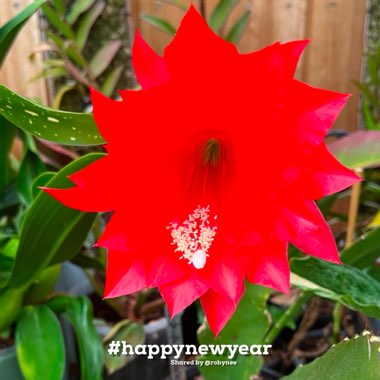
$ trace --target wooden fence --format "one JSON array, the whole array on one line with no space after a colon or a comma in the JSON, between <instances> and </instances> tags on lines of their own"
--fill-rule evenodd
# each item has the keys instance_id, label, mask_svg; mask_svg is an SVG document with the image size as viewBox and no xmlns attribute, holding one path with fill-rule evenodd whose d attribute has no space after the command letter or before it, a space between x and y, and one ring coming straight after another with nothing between
<instances>
[{"instance_id":1,"label":"wooden fence","mask_svg":"<svg viewBox=\"0 0 380 380\"><path fill-rule=\"evenodd\" d=\"M247 52L258 49L276 41L286 41L311 37L312 41L307 49L297 71L297 77L309 84L343 92L354 93L335 126L352 130L357 128L358 112L358 93L353 83L354 80L360 80L363 53L366 12L366 0L242 0L232 15L232 20L236 19L244 8L251 8L251 15L248 27L238 46L240 52ZM45 104L47 100L46 84L42 81L28 82L41 67L41 61L33 64L27 60L31 52L40 42L40 33L38 27L38 17L34 16L20 34L0 73L0 82L5 83L14 90L26 96L40 98ZM139 17L141 13L147 13L164 18L174 25L178 25L183 12L166 4L166 0L131 0L134 24L155 50L161 53L170 41L171 37L147 24ZM32 0L0 0L0 25ZM218 0L206 0L206 10L209 15Z\"/></svg>"},{"instance_id":2,"label":"wooden fence","mask_svg":"<svg viewBox=\"0 0 380 380\"><path fill-rule=\"evenodd\" d=\"M363 54L365 23L367 7L366 0L250 0L241 2L232 15L232 20L236 19L242 12L244 8L251 8L251 17L246 31L238 46L240 52L247 52L256 50L277 41L287 41L296 39L311 38L312 40L305 53L297 71L297 78L312 85L322 87L341 92L355 94L350 99L335 126L352 130L357 128L358 114L358 92L352 81L360 79ZM134 16L138 29L155 50L162 53L165 47L170 41L171 37L149 25L138 16L142 13L148 13L165 19L174 25L178 25L183 13L179 10L167 5L165 1L143 0L133 0L133 6ZM210 14L218 0L206 0L206 12Z\"/></svg>"}]
</instances>

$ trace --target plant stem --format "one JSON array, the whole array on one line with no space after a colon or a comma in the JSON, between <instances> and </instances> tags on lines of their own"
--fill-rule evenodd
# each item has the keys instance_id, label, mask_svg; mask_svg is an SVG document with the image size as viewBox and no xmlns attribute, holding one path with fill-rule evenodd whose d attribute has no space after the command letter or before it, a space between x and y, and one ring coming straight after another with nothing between
<instances>
[{"instance_id":1,"label":"plant stem","mask_svg":"<svg viewBox=\"0 0 380 380\"><path fill-rule=\"evenodd\" d=\"M278 335L289 321L296 318L300 312L304 304L309 301L309 299L314 295L310 292L301 292L299 296L295 302L288 308L277 322L271 328L266 335L264 339L264 344L272 344Z\"/></svg>"},{"instance_id":2,"label":"plant stem","mask_svg":"<svg viewBox=\"0 0 380 380\"><path fill-rule=\"evenodd\" d=\"M338 302L335 305L333 312L333 317L332 336L332 343L335 344L339 342L340 331L341 327L341 320L343 309L343 305Z\"/></svg>"},{"instance_id":3,"label":"plant stem","mask_svg":"<svg viewBox=\"0 0 380 380\"><path fill-rule=\"evenodd\" d=\"M352 187L352 191L350 201L348 219L345 248L347 248L353 243L355 235L355 230L357 219L361 189L361 182L356 182ZM355 169L356 174L360 175L364 172L360 167Z\"/></svg>"},{"instance_id":4,"label":"plant stem","mask_svg":"<svg viewBox=\"0 0 380 380\"><path fill-rule=\"evenodd\" d=\"M205 0L200 0L200 13L205 20L206 18L206 4Z\"/></svg>"}]
</instances>

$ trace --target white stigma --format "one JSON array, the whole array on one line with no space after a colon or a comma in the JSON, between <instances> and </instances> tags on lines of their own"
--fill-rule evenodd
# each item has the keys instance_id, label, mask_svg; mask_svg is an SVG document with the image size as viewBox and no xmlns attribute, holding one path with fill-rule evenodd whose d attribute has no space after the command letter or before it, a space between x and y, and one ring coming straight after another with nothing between
<instances>
[{"instance_id":1,"label":"white stigma","mask_svg":"<svg viewBox=\"0 0 380 380\"><path fill-rule=\"evenodd\" d=\"M193 254L192 263L196 269L200 269L204 267L205 266L207 257L205 252L202 250L198 250Z\"/></svg>"},{"instance_id":2,"label":"white stigma","mask_svg":"<svg viewBox=\"0 0 380 380\"><path fill-rule=\"evenodd\" d=\"M210 211L209 206L203 207L198 206L181 225L173 222L168 227L171 231L171 235L173 240L172 244L177 246L174 252L182 252L180 259L184 258L197 269L201 269L205 266L208 255L208 251L210 248L214 239L217 229L216 225L212 226L210 225L209 216ZM216 215L213 219L216 220Z\"/></svg>"}]
</instances>

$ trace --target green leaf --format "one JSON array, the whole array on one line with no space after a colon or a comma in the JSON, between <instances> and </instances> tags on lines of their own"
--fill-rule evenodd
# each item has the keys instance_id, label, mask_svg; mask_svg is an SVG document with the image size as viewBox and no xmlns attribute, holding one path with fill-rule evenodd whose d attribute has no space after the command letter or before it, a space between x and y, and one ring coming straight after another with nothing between
<instances>
[{"instance_id":1,"label":"green leaf","mask_svg":"<svg viewBox=\"0 0 380 380\"><path fill-rule=\"evenodd\" d=\"M9 209L19 205L20 202L16 188L16 184L13 182L6 186L6 187L0 194L0 216L8 212Z\"/></svg>"},{"instance_id":2,"label":"green leaf","mask_svg":"<svg viewBox=\"0 0 380 380\"><path fill-rule=\"evenodd\" d=\"M65 13L65 8L64 4L62 0L52 0L52 2L55 8L58 12L59 13L62 15L66 14Z\"/></svg>"},{"instance_id":3,"label":"green leaf","mask_svg":"<svg viewBox=\"0 0 380 380\"><path fill-rule=\"evenodd\" d=\"M305 290L310 290L319 296L339 302L353 310L360 311L369 316L380 318L380 283L367 274L360 270L346 264L342 265L334 264L324 261L311 258L306 259L291 259L291 269L293 273L291 278L293 285Z\"/></svg>"},{"instance_id":4,"label":"green leaf","mask_svg":"<svg viewBox=\"0 0 380 380\"><path fill-rule=\"evenodd\" d=\"M47 1L45 0L36 0L30 4L18 14L10 20L0 28L0 66L1 66L12 44L18 33L23 26L32 15L34 13Z\"/></svg>"},{"instance_id":5,"label":"green leaf","mask_svg":"<svg viewBox=\"0 0 380 380\"><path fill-rule=\"evenodd\" d=\"M93 323L93 317L92 306L89 300L85 297L80 297L76 299L66 296L58 296L46 303L55 313L62 314L70 321L74 328L78 344L81 369L81 380L100 380L102 376L103 365L104 361L102 343Z\"/></svg>"},{"instance_id":6,"label":"green leaf","mask_svg":"<svg viewBox=\"0 0 380 380\"><path fill-rule=\"evenodd\" d=\"M12 268L14 264L14 260L13 258L8 256L1 253L0 254L0 289L2 289L6 284L7 283L12 271ZM1 307L0 305L1 310L3 310Z\"/></svg>"},{"instance_id":7,"label":"green leaf","mask_svg":"<svg viewBox=\"0 0 380 380\"><path fill-rule=\"evenodd\" d=\"M328 144L329 149L341 163L350 168L368 168L380 166L380 131L355 131L346 136Z\"/></svg>"},{"instance_id":8,"label":"green leaf","mask_svg":"<svg viewBox=\"0 0 380 380\"><path fill-rule=\"evenodd\" d=\"M32 190L33 183L36 178L45 170L45 166L38 155L29 149L23 159L19 172L17 179L17 188L22 201L27 205L31 204L33 199Z\"/></svg>"},{"instance_id":9,"label":"green leaf","mask_svg":"<svg viewBox=\"0 0 380 380\"><path fill-rule=\"evenodd\" d=\"M61 54L68 57L76 64L80 67L84 68L87 64L85 58L84 58L82 53L78 47L70 41L69 42L65 41L61 38L53 33L52 33L48 31L46 34L57 47L61 50L62 50ZM62 61L64 65L64 61L62 60Z\"/></svg>"},{"instance_id":10,"label":"green leaf","mask_svg":"<svg viewBox=\"0 0 380 380\"><path fill-rule=\"evenodd\" d=\"M148 14L143 14L142 13L141 18L149 24L162 31L172 36L174 36L176 32L176 28L169 23L165 20Z\"/></svg>"},{"instance_id":11,"label":"green leaf","mask_svg":"<svg viewBox=\"0 0 380 380\"><path fill-rule=\"evenodd\" d=\"M24 303L29 304L39 304L45 302L52 292L60 274L61 270L61 265L57 264L49 267L44 270L38 278L35 283L30 286L26 292L24 298Z\"/></svg>"},{"instance_id":12,"label":"green leaf","mask_svg":"<svg viewBox=\"0 0 380 380\"><path fill-rule=\"evenodd\" d=\"M270 294L270 290L266 288L256 285L247 284L246 291L235 312L216 340L206 322L198 329L198 339L201 344L205 344L220 345L224 344L245 345L251 346L261 344L266 331L269 326L269 321L265 309L266 302ZM262 364L262 359L260 356L244 355L239 355L235 358L230 358L210 355L201 358L198 360L237 360L236 366L212 366L208 367L204 366L199 367L205 379L210 380L216 379L225 380L235 379L244 380L249 380L253 374L258 373Z\"/></svg>"},{"instance_id":13,"label":"green leaf","mask_svg":"<svg viewBox=\"0 0 380 380\"><path fill-rule=\"evenodd\" d=\"M76 31L76 42L79 48L82 49L84 48L91 29L95 22L103 12L106 4L104 0L98 0L94 5L83 17L78 23Z\"/></svg>"},{"instance_id":14,"label":"green leaf","mask_svg":"<svg viewBox=\"0 0 380 380\"><path fill-rule=\"evenodd\" d=\"M5 186L9 183L10 177L9 154L16 132L16 128L7 120L0 115L0 136L1 134L0 143L0 193L4 190Z\"/></svg>"},{"instance_id":15,"label":"green leaf","mask_svg":"<svg viewBox=\"0 0 380 380\"><path fill-rule=\"evenodd\" d=\"M69 24L73 24L79 17L82 14L88 10L94 5L95 1L96 0L83 0L79 1L74 1L71 6L69 11L66 17L66 19Z\"/></svg>"},{"instance_id":16,"label":"green leaf","mask_svg":"<svg viewBox=\"0 0 380 380\"><path fill-rule=\"evenodd\" d=\"M28 211L23 222L19 246L14 267L8 286L13 288L20 287L25 287L34 281L41 271L49 265L71 259L80 249L96 216L96 213L85 213L65 207L45 192L41 192L37 197ZM66 177L82 168L88 165L104 155L102 154L88 154L71 163L61 170L46 186L53 188L64 188L71 187L73 183Z\"/></svg>"},{"instance_id":17,"label":"green leaf","mask_svg":"<svg viewBox=\"0 0 380 380\"><path fill-rule=\"evenodd\" d=\"M60 15L60 14L53 10L50 6L46 4L42 6L42 9L46 17L46 18L51 25L66 38L69 40L74 40L75 36L70 26Z\"/></svg>"},{"instance_id":18,"label":"green leaf","mask_svg":"<svg viewBox=\"0 0 380 380\"><path fill-rule=\"evenodd\" d=\"M371 89L367 84L354 81L354 83L356 86L362 93L370 103L371 104L376 107L379 105L379 101L375 95L371 90Z\"/></svg>"},{"instance_id":19,"label":"green leaf","mask_svg":"<svg viewBox=\"0 0 380 380\"><path fill-rule=\"evenodd\" d=\"M99 132L91 114L74 113L54 110L40 105L16 94L3 85L0 85L0 114L17 127L39 138L52 142L65 145L85 146L100 145L105 143Z\"/></svg>"},{"instance_id":20,"label":"green leaf","mask_svg":"<svg viewBox=\"0 0 380 380\"><path fill-rule=\"evenodd\" d=\"M209 19L209 24L212 29L216 32L220 31L223 27L227 21L229 16L234 8L238 3L240 1L236 0L220 0L218 4L216 6Z\"/></svg>"},{"instance_id":21,"label":"green leaf","mask_svg":"<svg viewBox=\"0 0 380 380\"><path fill-rule=\"evenodd\" d=\"M89 64L89 68L93 76L96 78L100 75L107 69L114 58L120 49L122 45L120 41L111 41L104 45L95 55L92 59Z\"/></svg>"},{"instance_id":22,"label":"green leaf","mask_svg":"<svg viewBox=\"0 0 380 380\"><path fill-rule=\"evenodd\" d=\"M349 247L345 249L341 252L341 260L345 263L360 269L363 269L373 264L380 255L380 228L378 228L361 237L357 240Z\"/></svg>"},{"instance_id":23,"label":"green leaf","mask_svg":"<svg viewBox=\"0 0 380 380\"><path fill-rule=\"evenodd\" d=\"M295 371L290 375L282 378L284 380L313 380L317 379L332 380L356 380L360 379L364 380L378 380L380 372L380 360L379 356L380 346L379 338L366 334L362 336L358 336L346 341L343 341L329 349L329 351L309 364L297 367Z\"/></svg>"},{"instance_id":24,"label":"green leaf","mask_svg":"<svg viewBox=\"0 0 380 380\"><path fill-rule=\"evenodd\" d=\"M44 172L37 177L33 183L32 188L32 195L34 200L42 191L40 188L41 187L45 187L50 180L54 177L56 173L52 172Z\"/></svg>"},{"instance_id":25,"label":"green leaf","mask_svg":"<svg viewBox=\"0 0 380 380\"><path fill-rule=\"evenodd\" d=\"M16 289L2 289L0 292L0 311L1 309L0 318L0 332L5 330L15 322L19 314L22 307L23 295L22 290Z\"/></svg>"},{"instance_id":26,"label":"green leaf","mask_svg":"<svg viewBox=\"0 0 380 380\"><path fill-rule=\"evenodd\" d=\"M101 86L101 92L105 95L109 97L111 97L114 92L117 85L123 72L124 68L123 66L118 66L109 73L104 80L102 85Z\"/></svg>"},{"instance_id":27,"label":"green leaf","mask_svg":"<svg viewBox=\"0 0 380 380\"><path fill-rule=\"evenodd\" d=\"M250 11L246 11L236 22L231 28L225 38L226 40L235 44L237 44L240 40L248 24L250 16Z\"/></svg>"},{"instance_id":28,"label":"green leaf","mask_svg":"<svg viewBox=\"0 0 380 380\"><path fill-rule=\"evenodd\" d=\"M133 322L129 320L122 320L116 324L104 339L104 347L105 365L109 374L111 374L118 370L122 368L134 359L134 356L124 355L108 355L108 346L110 341L115 340L121 340L134 347L137 345L143 344L145 336L144 332L143 323Z\"/></svg>"},{"instance_id":29,"label":"green leaf","mask_svg":"<svg viewBox=\"0 0 380 380\"><path fill-rule=\"evenodd\" d=\"M51 310L45 306L40 306L36 307L28 306L22 312L17 324L16 333L16 349L18 361L22 372L26 380L62 380L65 368L65 350L63 337L59 321Z\"/></svg>"},{"instance_id":30,"label":"green leaf","mask_svg":"<svg viewBox=\"0 0 380 380\"><path fill-rule=\"evenodd\" d=\"M376 130L376 127L375 122L370 111L369 106L366 100L363 100L362 111L364 122L367 129L372 130Z\"/></svg>"}]
</instances>

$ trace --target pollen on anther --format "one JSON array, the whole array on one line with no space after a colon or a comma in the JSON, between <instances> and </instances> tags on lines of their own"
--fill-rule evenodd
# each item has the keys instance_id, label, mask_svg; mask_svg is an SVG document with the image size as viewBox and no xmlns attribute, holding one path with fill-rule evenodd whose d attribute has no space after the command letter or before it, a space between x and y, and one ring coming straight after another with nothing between
<instances>
[{"instance_id":1,"label":"pollen on anther","mask_svg":"<svg viewBox=\"0 0 380 380\"><path fill-rule=\"evenodd\" d=\"M204 207L198 206L182 224L172 222L168 227L171 231L171 236L173 240L172 244L177 246L174 252L182 252L180 259L187 259L189 264L193 264L196 269L200 269L204 267L209 250L214 240L217 229L217 225L210 225L209 216L210 218L210 206ZM194 255L199 256L199 252L202 252L202 260L200 261L198 257L194 257ZM213 219L216 220L216 215Z\"/></svg>"}]
</instances>

